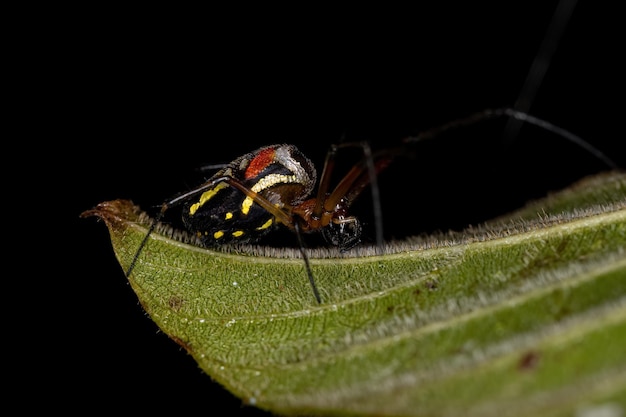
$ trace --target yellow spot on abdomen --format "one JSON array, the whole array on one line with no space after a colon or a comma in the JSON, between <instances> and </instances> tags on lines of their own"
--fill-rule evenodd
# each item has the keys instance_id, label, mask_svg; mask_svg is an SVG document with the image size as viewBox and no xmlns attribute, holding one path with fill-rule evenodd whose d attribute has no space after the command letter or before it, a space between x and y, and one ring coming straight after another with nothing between
<instances>
[{"instance_id":1,"label":"yellow spot on abdomen","mask_svg":"<svg viewBox=\"0 0 626 417\"><path fill-rule=\"evenodd\" d=\"M233 213L231 212L227 212L225 216L225 219L228 220L232 219L233 217Z\"/></svg>"},{"instance_id":2,"label":"yellow spot on abdomen","mask_svg":"<svg viewBox=\"0 0 626 417\"><path fill-rule=\"evenodd\" d=\"M218 239L222 237L224 234L224 232L222 231L218 231L213 234L214 239Z\"/></svg>"},{"instance_id":3,"label":"yellow spot on abdomen","mask_svg":"<svg viewBox=\"0 0 626 417\"><path fill-rule=\"evenodd\" d=\"M237 237L239 237L243 235L244 233L243 231L239 230L240 231L236 231L232 233L232 236Z\"/></svg>"},{"instance_id":4,"label":"yellow spot on abdomen","mask_svg":"<svg viewBox=\"0 0 626 417\"><path fill-rule=\"evenodd\" d=\"M272 225L273 221L271 218L262 225L256 228L256 230L262 230L266 229Z\"/></svg>"},{"instance_id":5,"label":"yellow spot on abdomen","mask_svg":"<svg viewBox=\"0 0 626 417\"><path fill-rule=\"evenodd\" d=\"M213 188L203 193L200 198L198 202L190 206L189 213L190 215L194 215L197 210L201 207L221 190L229 186L224 181Z\"/></svg>"},{"instance_id":6,"label":"yellow spot on abdomen","mask_svg":"<svg viewBox=\"0 0 626 417\"><path fill-rule=\"evenodd\" d=\"M241 208L242 213L246 216L249 212L250 208L254 202L252 198L248 196L247 196L242 203Z\"/></svg>"}]
</instances>

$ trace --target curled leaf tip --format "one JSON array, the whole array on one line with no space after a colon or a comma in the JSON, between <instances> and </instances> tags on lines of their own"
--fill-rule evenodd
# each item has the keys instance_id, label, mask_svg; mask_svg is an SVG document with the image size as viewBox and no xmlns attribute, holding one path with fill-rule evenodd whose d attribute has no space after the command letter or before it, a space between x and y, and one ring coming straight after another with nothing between
<instances>
[{"instance_id":1,"label":"curled leaf tip","mask_svg":"<svg viewBox=\"0 0 626 417\"><path fill-rule=\"evenodd\" d=\"M109 225L123 222L136 221L142 212L138 206L134 205L132 201L119 199L118 200L106 201L98 204L95 208L85 211L80 214L80 217L83 218L95 216L103 220Z\"/></svg>"}]
</instances>

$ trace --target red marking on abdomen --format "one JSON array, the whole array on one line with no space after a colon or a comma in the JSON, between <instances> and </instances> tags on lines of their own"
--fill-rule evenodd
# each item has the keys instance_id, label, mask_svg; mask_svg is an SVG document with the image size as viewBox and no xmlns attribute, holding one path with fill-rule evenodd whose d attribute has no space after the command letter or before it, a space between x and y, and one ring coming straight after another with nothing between
<instances>
[{"instance_id":1,"label":"red marking on abdomen","mask_svg":"<svg viewBox=\"0 0 626 417\"><path fill-rule=\"evenodd\" d=\"M264 169L274 161L275 152L274 148L269 148L262 151L255 157L251 160L245 172L245 179L249 179L255 177Z\"/></svg>"}]
</instances>

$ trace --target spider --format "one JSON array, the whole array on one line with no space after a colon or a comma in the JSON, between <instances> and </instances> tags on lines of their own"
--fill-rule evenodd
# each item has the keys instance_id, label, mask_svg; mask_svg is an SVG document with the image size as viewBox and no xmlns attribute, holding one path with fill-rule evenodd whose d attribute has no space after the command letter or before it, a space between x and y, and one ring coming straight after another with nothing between
<instances>
[{"instance_id":1,"label":"spider","mask_svg":"<svg viewBox=\"0 0 626 417\"><path fill-rule=\"evenodd\" d=\"M206 247L238 243L256 243L279 225L295 231L315 300L321 304L321 298L313 277L302 239L302 233L319 232L329 244L343 251L349 250L361 242L362 227L360 221L348 213L352 204L368 185L372 189L375 219L382 219L376 177L399 155L405 153L411 144L436 137L444 132L490 119L504 116L535 125L554 133L584 148L612 168L617 167L612 161L579 137L563 129L525 113L507 108L486 110L426 131L416 136L407 138L395 147L373 152L366 143L345 143L331 146L327 154L316 192L317 172L312 162L292 144L278 144L265 146L239 157L223 167L204 183L163 203L161 209L140 245L126 273L129 277L145 244L166 211L173 207L182 206L182 221L187 230L197 236ZM341 178L332 190L331 183L337 152L342 148L355 146L362 148L363 157ZM381 221L377 221L376 238L378 248L382 243Z\"/></svg>"}]
</instances>

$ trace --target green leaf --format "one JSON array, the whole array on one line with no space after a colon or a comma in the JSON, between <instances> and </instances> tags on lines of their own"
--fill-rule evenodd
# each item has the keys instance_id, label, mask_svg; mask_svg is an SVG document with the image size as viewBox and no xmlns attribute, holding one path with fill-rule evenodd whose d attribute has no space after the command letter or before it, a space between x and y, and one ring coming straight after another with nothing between
<instances>
[{"instance_id":1,"label":"green leaf","mask_svg":"<svg viewBox=\"0 0 626 417\"><path fill-rule=\"evenodd\" d=\"M321 305L315 301L298 251L248 247L214 250L198 247L188 235L161 226L151 235L128 280L144 308L159 327L193 356L201 369L247 403L282 415L429 416L571 415L589 407L614 407L626 411L626 173L609 173L590 178L508 216L459 232L389 243L383 255L370 248L359 248L343 254L332 250L311 250L311 267L323 300ZM129 201L117 200L102 203L82 216L97 216L106 222L117 259L124 270L129 267L151 220Z\"/></svg>"}]
</instances>

